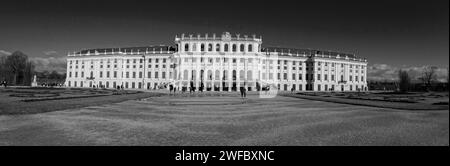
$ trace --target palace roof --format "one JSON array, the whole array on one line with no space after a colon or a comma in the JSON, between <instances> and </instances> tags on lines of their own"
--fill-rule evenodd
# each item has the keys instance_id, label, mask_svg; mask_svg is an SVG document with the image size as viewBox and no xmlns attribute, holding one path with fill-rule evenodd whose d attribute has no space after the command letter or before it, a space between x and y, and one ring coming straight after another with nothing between
<instances>
[{"instance_id":1,"label":"palace roof","mask_svg":"<svg viewBox=\"0 0 450 166\"><path fill-rule=\"evenodd\" d=\"M304 54L308 56L313 55L320 55L336 57L338 55L341 57L356 58L357 58L354 54L344 53L332 51L327 51L312 49L304 49L292 48L274 47L263 47L261 50L261 52L275 52L282 53L282 55L287 54L295 54L304 55Z\"/></svg>"}]
</instances>

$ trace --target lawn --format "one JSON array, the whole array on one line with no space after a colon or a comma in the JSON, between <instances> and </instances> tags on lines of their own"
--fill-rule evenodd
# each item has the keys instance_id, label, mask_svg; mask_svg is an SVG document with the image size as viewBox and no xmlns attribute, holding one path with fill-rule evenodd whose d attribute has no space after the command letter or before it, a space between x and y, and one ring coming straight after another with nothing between
<instances>
[{"instance_id":1,"label":"lawn","mask_svg":"<svg viewBox=\"0 0 450 166\"><path fill-rule=\"evenodd\" d=\"M279 96L275 98L263 99L252 93L245 101L241 99L236 95L231 93L223 96L193 95L189 97L185 95L153 97L139 100L130 100L117 103L92 106L44 113L9 116L0 116L0 145L153 145L181 146L230 145L272 145L276 146L295 145L435 145L449 146L449 111L409 111L326 102Z\"/></svg>"},{"instance_id":2,"label":"lawn","mask_svg":"<svg viewBox=\"0 0 450 166\"><path fill-rule=\"evenodd\" d=\"M448 106L449 96L448 92L421 93L421 92L402 94L404 93L385 92L381 93L365 92L359 93L355 93L323 92L301 92L303 93L289 94L283 94L283 95L300 98L306 99L348 104L367 106L386 108L400 109L405 110L447 110L450 108Z\"/></svg>"},{"instance_id":3,"label":"lawn","mask_svg":"<svg viewBox=\"0 0 450 166\"><path fill-rule=\"evenodd\" d=\"M67 88L28 88L24 87L22 88L11 87L7 88L0 88L0 115L9 114L29 114L46 112L69 109L113 103L129 100L138 99L162 95L161 93L150 93L135 91L128 91L126 90L122 91L98 89Z\"/></svg>"}]
</instances>

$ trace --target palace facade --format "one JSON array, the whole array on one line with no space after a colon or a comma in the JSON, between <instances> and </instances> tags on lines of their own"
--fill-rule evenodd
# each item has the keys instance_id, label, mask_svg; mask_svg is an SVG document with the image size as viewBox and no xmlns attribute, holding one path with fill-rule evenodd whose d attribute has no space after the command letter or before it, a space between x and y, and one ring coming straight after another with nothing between
<instances>
[{"instance_id":1,"label":"palace facade","mask_svg":"<svg viewBox=\"0 0 450 166\"><path fill-rule=\"evenodd\" d=\"M226 32L219 36L184 35L176 36L174 46L156 46L117 48L89 49L68 54L67 63L67 76L65 85L69 87L99 87L112 88L123 87L127 89L155 89L166 88L171 84L179 90L191 88L195 90L214 91L237 91L240 87L244 87L250 91L260 90L269 87L277 88L282 91L367 91L367 60L353 54L307 49L300 49L273 47L262 47L262 37L250 36L232 35Z\"/></svg>"}]
</instances>

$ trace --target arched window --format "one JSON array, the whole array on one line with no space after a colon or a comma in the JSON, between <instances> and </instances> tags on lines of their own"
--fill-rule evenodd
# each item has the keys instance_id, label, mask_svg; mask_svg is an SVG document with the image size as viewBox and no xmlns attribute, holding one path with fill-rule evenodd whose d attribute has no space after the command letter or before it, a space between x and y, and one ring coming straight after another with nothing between
<instances>
[{"instance_id":1,"label":"arched window","mask_svg":"<svg viewBox=\"0 0 450 166\"><path fill-rule=\"evenodd\" d=\"M215 72L215 80L220 80L220 72L221 71L217 70Z\"/></svg>"},{"instance_id":2,"label":"arched window","mask_svg":"<svg viewBox=\"0 0 450 166\"><path fill-rule=\"evenodd\" d=\"M220 52L220 44L216 44L216 52Z\"/></svg>"},{"instance_id":3,"label":"arched window","mask_svg":"<svg viewBox=\"0 0 450 166\"><path fill-rule=\"evenodd\" d=\"M252 71L248 70L250 71L247 71L247 80L251 81L252 79L253 81L252 76Z\"/></svg>"},{"instance_id":4,"label":"arched window","mask_svg":"<svg viewBox=\"0 0 450 166\"><path fill-rule=\"evenodd\" d=\"M204 52L205 50L205 45L203 44L201 44L201 51Z\"/></svg>"},{"instance_id":5,"label":"arched window","mask_svg":"<svg viewBox=\"0 0 450 166\"><path fill-rule=\"evenodd\" d=\"M228 72L229 71L225 70L224 69L223 74L222 80L228 80L228 73L227 75Z\"/></svg>"},{"instance_id":6,"label":"arched window","mask_svg":"<svg viewBox=\"0 0 450 166\"><path fill-rule=\"evenodd\" d=\"M196 80L196 70L192 70L191 76L192 74L191 80Z\"/></svg>"},{"instance_id":7,"label":"arched window","mask_svg":"<svg viewBox=\"0 0 450 166\"><path fill-rule=\"evenodd\" d=\"M250 44L248 46L248 52L252 52L253 50L253 46L254 45Z\"/></svg>"},{"instance_id":8,"label":"arched window","mask_svg":"<svg viewBox=\"0 0 450 166\"><path fill-rule=\"evenodd\" d=\"M233 70L232 73L232 80L236 80L237 74L236 70Z\"/></svg>"},{"instance_id":9,"label":"arched window","mask_svg":"<svg viewBox=\"0 0 450 166\"><path fill-rule=\"evenodd\" d=\"M241 81L245 80L245 74L244 70L240 70L239 74L239 78Z\"/></svg>"},{"instance_id":10,"label":"arched window","mask_svg":"<svg viewBox=\"0 0 450 166\"><path fill-rule=\"evenodd\" d=\"M240 52L244 52L245 48L245 46L246 45L242 44L240 46Z\"/></svg>"},{"instance_id":11,"label":"arched window","mask_svg":"<svg viewBox=\"0 0 450 166\"><path fill-rule=\"evenodd\" d=\"M213 47L212 49L213 45L212 44L208 44L208 51L211 52L212 52L212 51Z\"/></svg>"},{"instance_id":12,"label":"arched window","mask_svg":"<svg viewBox=\"0 0 450 166\"><path fill-rule=\"evenodd\" d=\"M208 70L207 75L208 79L207 77L208 80L212 80L212 71L210 70Z\"/></svg>"},{"instance_id":13,"label":"arched window","mask_svg":"<svg viewBox=\"0 0 450 166\"><path fill-rule=\"evenodd\" d=\"M225 44L224 47L224 52L228 52L229 51L229 47L228 44Z\"/></svg>"},{"instance_id":14,"label":"arched window","mask_svg":"<svg viewBox=\"0 0 450 166\"><path fill-rule=\"evenodd\" d=\"M200 80L204 80L204 70L200 70Z\"/></svg>"},{"instance_id":15,"label":"arched window","mask_svg":"<svg viewBox=\"0 0 450 166\"><path fill-rule=\"evenodd\" d=\"M185 48L184 51L189 51L189 45L187 44L185 44Z\"/></svg>"},{"instance_id":16,"label":"arched window","mask_svg":"<svg viewBox=\"0 0 450 166\"><path fill-rule=\"evenodd\" d=\"M236 52L237 51L237 47L236 44L233 44L232 47L232 52Z\"/></svg>"}]
</instances>

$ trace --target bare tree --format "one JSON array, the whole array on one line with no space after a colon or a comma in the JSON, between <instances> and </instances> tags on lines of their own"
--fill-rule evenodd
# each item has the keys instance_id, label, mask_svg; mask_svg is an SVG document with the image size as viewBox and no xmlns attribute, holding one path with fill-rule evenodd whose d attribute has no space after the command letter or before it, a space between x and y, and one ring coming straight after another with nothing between
<instances>
[{"instance_id":1,"label":"bare tree","mask_svg":"<svg viewBox=\"0 0 450 166\"><path fill-rule=\"evenodd\" d=\"M437 67L431 66L427 66L423 68L422 75L419 79L423 82L427 89L427 91L430 90L431 87L433 82L437 80L437 76L436 73Z\"/></svg>"},{"instance_id":2,"label":"bare tree","mask_svg":"<svg viewBox=\"0 0 450 166\"><path fill-rule=\"evenodd\" d=\"M0 59L0 82L6 80L8 76L8 68L6 66L6 56L1 56Z\"/></svg>"},{"instance_id":3,"label":"bare tree","mask_svg":"<svg viewBox=\"0 0 450 166\"><path fill-rule=\"evenodd\" d=\"M410 86L410 80L411 80L407 71L401 70L400 70L398 74L399 80L399 88L400 92L404 93L409 91Z\"/></svg>"}]
</instances>

